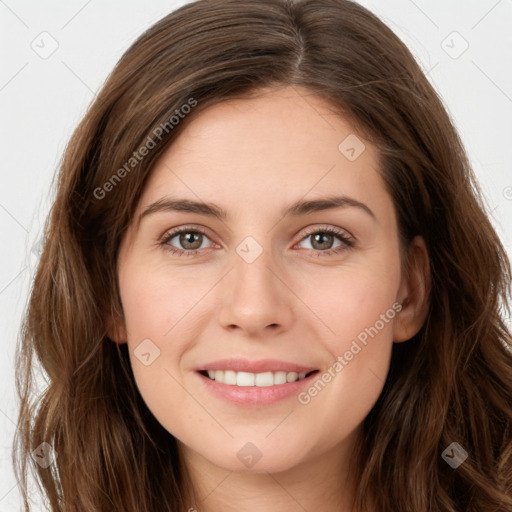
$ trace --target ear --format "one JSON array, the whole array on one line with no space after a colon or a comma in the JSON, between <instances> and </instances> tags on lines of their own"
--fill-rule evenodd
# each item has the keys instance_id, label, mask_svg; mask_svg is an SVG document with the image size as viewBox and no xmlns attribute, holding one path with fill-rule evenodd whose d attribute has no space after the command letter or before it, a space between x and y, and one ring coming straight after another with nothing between
<instances>
[{"instance_id":1,"label":"ear","mask_svg":"<svg viewBox=\"0 0 512 512\"><path fill-rule=\"evenodd\" d=\"M394 342L402 342L410 339L417 334L423 325L428 313L431 282L430 267L428 253L424 239L420 235L412 240L408 250L409 257L407 273L402 279L398 294L398 300L402 305L402 309L398 314L394 325L393 336Z\"/></svg>"},{"instance_id":2,"label":"ear","mask_svg":"<svg viewBox=\"0 0 512 512\"><path fill-rule=\"evenodd\" d=\"M118 344L127 343L127 335L126 328L124 320L120 314L111 307L111 311L107 313L107 335L109 339Z\"/></svg>"}]
</instances>

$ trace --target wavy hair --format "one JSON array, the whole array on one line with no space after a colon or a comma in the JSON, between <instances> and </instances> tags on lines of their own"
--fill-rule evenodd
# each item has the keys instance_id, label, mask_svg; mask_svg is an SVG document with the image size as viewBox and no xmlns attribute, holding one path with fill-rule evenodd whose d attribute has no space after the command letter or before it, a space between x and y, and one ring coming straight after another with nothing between
<instances>
[{"instance_id":1,"label":"wavy hair","mask_svg":"<svg viewBox=\"0 0 512 512\"><path fill-rule=\"evenodd\" d=\"M379 18L355 2L344 0L198 0L173 11L144 32L122 56L70 139L60 165L54 201L45 225L43 249L20 332L16 353L16 385L21 404L13 450L13 464L28 512L27 477L31 471L52 512L154 512L183 510L187 479L174 437L157 422L138 393L125 344L112 343L107 334L112 317L122 314L116 268L120 238L130 222L153 163L190 121L205 108L228 98L244 98L266 86L299 86L326 100L378 149L381 173L396 208L402 249L418 234L427 241L432 282L428 315L422 328L409 342L394 345L389 373L382 394L365 420L362 440L357 449L355 510L368 510L367 496L378 496L378 512L504 512L512 510L512 374L511 337L504 318L510 311L510 261L490 221L484 201L459 136L441 100L406 46ZM454 441L470 455L457 469L452 469L440 455ZM57 454L48 468L37 463L31 453L46 442ZM131 160L151 138L156 145L135 163ZM38 390L34 378L40 364L48 386ZM187 115L180 115L193 100L196 104Z\"/></svg>"}]
</instances>

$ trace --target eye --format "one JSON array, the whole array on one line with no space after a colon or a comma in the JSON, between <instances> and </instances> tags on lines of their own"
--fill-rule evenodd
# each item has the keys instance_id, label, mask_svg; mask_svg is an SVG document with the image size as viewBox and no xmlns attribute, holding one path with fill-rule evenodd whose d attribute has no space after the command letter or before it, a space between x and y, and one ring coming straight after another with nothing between
<instances>
[{"instance_id":1,"label":"eye","mask_svg":"<svg viewBox=\"0 0 512 512\"><path fill-rule=\"evenodd\" d=\"M205 248L203 244L204 241L209 239L204 231L196 227L192 228L183 227L183 228L176 229L164 235L163 239L159 243L168 251L175 254L190 256L194 255L201 249ZM179 244L182 248L177 247L170 243L176 238L175 244Z\"/></svg>"},{"instance_id":2,"label":"eye","mask_svg":"<svg viewBox=\"0 0 512 512\"><path fill-rule=\"evenodd\" d=\"M354 240L345 232L331 227L321 228L311 228L307 231L305 236L301 239L301 243L311 237L311 249L318 253L317 256L327 256L340 253L345 250L352 248L355 244ZM337 238L340 244L334 245Z\"/></svg>"},{"instance_id":3,"label":"eye","mask_svg":"<svg viewBox=\"0 0 512 512\"><path fill-rule=\"evenodd\" d=\"M170 252L179 256L193 256L203 249L208 248L207 240L210 240L205 231L197 227L185 227L175 229L165 234L159 243L165 250ZM311 249L315 252L318 257L338 254L345 250L349 249L355 245L354 239L344 231L330 227L320 228L317 227L308 229L299 244L311 237ZM337 239L339 243L335 245ZM182 247L176 247L177 244Z\"/></svg>"}]
</instances>

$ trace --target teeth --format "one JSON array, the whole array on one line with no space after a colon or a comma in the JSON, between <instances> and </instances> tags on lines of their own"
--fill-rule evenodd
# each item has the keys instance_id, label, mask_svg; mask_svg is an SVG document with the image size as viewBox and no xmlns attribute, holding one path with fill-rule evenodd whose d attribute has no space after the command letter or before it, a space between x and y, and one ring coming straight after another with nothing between
<instances>
[{"instance_id":1,"label":"teeth","mask_svg":"<svg viewBox=\"0 0 512 512\"><path fill-rule=\"evenodd\" d=\"M247 372L237 372L229 370L208 370L208 374L209 378L223 384L234 385L241 387L248 387L252 386L261 387L265 387L293 382L304 379L307 373L287 372L282 371L274 372L253 373Z\"/></svg>"},{"instance_id":2,"label":"teeth","mask_svg":"<svg viewBox=\"0 0 512 512\"><path fill-rule=\"evenodd\" d=\"M298 377L298 373L294 372L288 372L286 376L287 382L291 382L296 381Z\"/></svg>"},{"instance_id":3,"label":"teeth","mask_svg":"<svg viewBox=\"0 0 512 512\"><path fill-rule=\"evenodd\" d=\"M237 383L237 377L236 372L230 370L226 370L225 372L224 370L224 377L223 382L226 384L232 385L236 385Z\"/></svg>"},{"instance_id":4,"label":"teeth","mask_svg":"<svg viewBox=\"0 0 512 512\"><path fill-rule=\"evenodd\" d=\"M236 385L239 386L254 386L255 384L255 374L247 372L237 372L236 379ZM219 382L221 382L220 379Z\"/></svg>"},{"instance_id":5,"label":"teeth","mask_svg":"<svg viewBox=\"0 0 512 512\"><path fill-rule=\"evenodd\" d=\"M255 379L255 385L259 387L265 387L274 385L274 376L272 372L263 372L265 373L260 373L256 374Z\"/></svg>"}]
</instances>

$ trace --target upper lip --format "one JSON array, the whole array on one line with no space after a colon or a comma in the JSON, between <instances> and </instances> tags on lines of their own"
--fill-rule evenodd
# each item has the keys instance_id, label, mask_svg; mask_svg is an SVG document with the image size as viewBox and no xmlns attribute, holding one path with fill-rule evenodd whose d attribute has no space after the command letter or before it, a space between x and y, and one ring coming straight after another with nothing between
<instances>
[{"instance_id":1,"label":"upper lip","mask_svg":"<svg viewBox=\"0 0 512 512\"><path fill-rule=\"evenodd\" d=\"M316 368L299 364L273 359L263 359L251 361L246 359L234 358L229 359L222 359L206 364L198 369L198 371L219 370L231 370L237 372L246 372L253 373L274 372L282 371L286 372L307 373L316 370Z\"/></svg>"}]
</instances>

